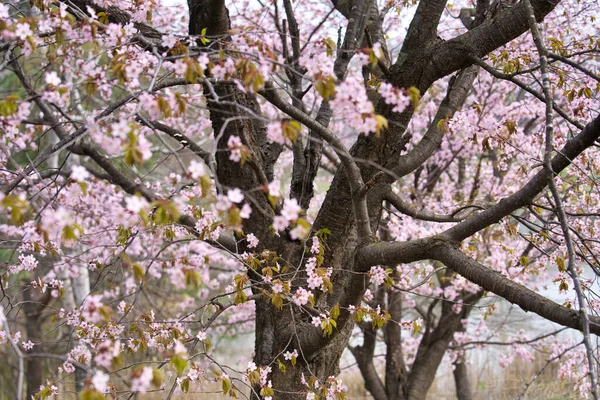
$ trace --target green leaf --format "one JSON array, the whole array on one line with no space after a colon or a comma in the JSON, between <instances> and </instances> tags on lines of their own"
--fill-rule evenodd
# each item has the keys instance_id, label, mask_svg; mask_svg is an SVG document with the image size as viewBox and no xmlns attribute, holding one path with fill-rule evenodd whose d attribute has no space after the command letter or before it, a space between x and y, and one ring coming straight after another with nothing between
<instances>
[{"instance_id":1,"label":"green leaf","mask_svg":"<svg viewBox=\"0 0 600 400\"><path fill-rule=\"evenodd\" d=\"M190 388L190 380L186 378L187 379L182 380L180 386L181 390L185 393L189 392Z\"/></svg>"},{"instance_id":2,"label":"green leaf","mask_svg":"<svg viewBox=\"0 0 600 400\"><path fill-rule=\"evenodd\" d=\"M559 286L559 290L563 291L568 291L569 287L566 281L563 279L560 284Z\"/></svg>"},{"instance_id":3,"label":"green leaf","mask_svg":"<svg viewBox=\"0 0 600 400\"><path fill-rule=\"evenodd\" d=\"M134 277L137 282L141 282L143 280L145 273L143 269L139 264L135 263L131 266L133 267Z\"/></svg>"},{"instance_id":4,"label":"green leaf","mask_svg":"<svg viewBox=\"0 0 600 400\"><path fill-rule=\"evenodd\" d=\"M234 299L234 304L237 305L241 304L246 302L247 298L246 294L242 291L238 291Z\"/></svg>"},{"instance_id":5,"label":"green leaf","mask_svg":"<svg viewBox=\"0 0 600 400\"><path fill-rule=\"evenodd\" d=\"M332 56L334 53L337 47L335 41L329 37L324 40L324 41L326 48L327 57L328 56Z\"/></svg>"},{"instance_id":6,"label":"green leaf","mask_svg":"<svg viewBox=\"0 0 600 400\"><path fill-rule=\"evenodd\" d=\"M414 109L416 109L420 101L421 95L420 90L417 88L413 86L412 85L409 89L409 96L412 104Z\"/></svg>"},{"instance_id":7,"label":"green leaf","mask_svg":"<svg viewBox=\"0 0 600 400\"><path fill-rule=\"evenodd\" d=\"M320 239L324 241L326 241L329 236L331 235L331 231L327 228L323 228L316 232L316 236Z\"/></svg>"},{"instance_id":8,"label":"green leaf","mask_svg":"<svg viewBox=\"0 0 600 400\"><path fill-rule=\"evenodd\" d=\"M288 121L283 121L281 125L282 125L282 128L283 136L288 139L293 143L295 143L297 139L298 135L301 131L301 125L298 121L292 120Z\"/></svg>"},{"instance_id":9,"label":"green leaf","mask_svg":"<svg viewBox=\"0 0 600 400\"><path fill-rule=\"evenodd\" d=\"M196 289L198 289L200 285L201 281L201 274L197 271L189 269L185 269L185 278L186 286L192 286Z\"/></svg>"},{"instance_id":10,"label":"green leaf","mask_svg":"<svg viewBox=\"0 0 600 400\"><path fill-rule=\"evenodd\" d=\"M99 12L97 15L99 20L101 23L106 25L109 24L109 20L107 14L104 12Z\"/></svg>"},{"instance_id":11,"label":"green leaf","mask_svg":"<svg viewBox=\"0 0 600 400\"><path fill-rule=\"evenodd\" d=\"M231 387L231 382L228 378L222 380L222 389L224 394L227 394L229 391Z\"/></svg>"},{"instance_id":12,"label":"green leaf","mask_svg":"<svg viewBox=\"0 0 600 400\"><path fill-rule=\"evenodd\" d=\"M96 390L87 389L80 393L80 400L105 400L105 396Z\"/></svg>"},{"instance_id":13,"label":"green leaf","mask_svg":"<svg viewBox=\"0 0 600 400\"><path fill-rule=\"evenodd\" d=\"M376 130L376 134L378 137L383 129L388 129L389 124L387 119L382 115L377 114L375 117L377 123Z\"/></svg>"},{"instance_id":14,"label":"green leaf","mask_svg":"<svg viewBox=\"0 0 600 400\"><path fill-rule=\"evenodd\" d=\"M110 321L112 313L112 309L108 306L100 306L98 310L99 313L103 318L106 322Z\"/></svg>"},{"instance_id":15,"label":"green leaf","mask_svg":"<svg viewBox=\"0 0 600 400\"><path fill-rule=\"evenodd\" d=\"M284 298L283 298L282 294L274 294L272 297L271 301L274 306L278 309L281 310L283 307L283 302Z\"/></svg>"},{"instance_id":16,"label":"green leaf","mask_svg":"<svg viewBox=\"0 0 600 400\"><path fill-rule=\"evenodd\" d=\"M48 398L52 393L52 391L48 388L44 388L39 391L34 395L34 399L37 400L44 400Z\"/></svg>"},{"instance_id":17,"label":"green leaf","mask_svg":"<svg viewBox=\"0 0 600 400\"><path fill-rule=\"evenodd\" d=\"M153 375L152 384L155 388L159 388L161 387L165 377L163 372L157 368L153 368Z\"/></svg>"},{"instance_id":18,"label":"green leaf","mask_svg":"<svg viewBox=\"0 0 600 400\"><path fill-rule=\"evenodd\" d=\"M335 78L328 76L317 78L314 85L318 93L322 96L324 100L328 100L335 95Z\"/></svg>"},{"instance_id":19,"label":"green leaf","mask_svg":"<svg viewBox=\"0 0 600 400\"><path fill-rule=\"evenodd\" d=\"M287 372L286 371L286 367L284 363L278 358L276 361L278 365L279 370L283 373Z\"/></svg>"},{"instance_id":20,"label":"green leaf","mask_svg":"<svg viewBox=\"0 0 600 400\"><path fill-rule=\"evenodd\" d=\"M331 318L335 319L336 321L340 313L340 309L339 304L335 304L333 308L331 309L330 314Z\"/></svg>"},{"instance_id":21,"label":"green leaf","mask_svg":"<svg viewBox=\"0 0 600 400\"><path fill-rule=\"evenodd\" d=\"M565 262L564 258L560 257L557 257L556 260L558 267L559 271L561 272L565 272L566 269Z\"/></svg>"},{"instance_id":22,"label":"green leaf","mask_svg":"<svg viewBox=\"0 0 600 400\"><path fill-rule=\"evenodd\" d=\"M17 112L18 108L18 106L16 102L17 98L16 96L12 95L11 95L2 100L0 100L0 114L5 117L9 116Z\"/></svg>"},{"instance_id":23,"label":"green leaf","mask_svg":"<svg viewBox=\"0 0 600 400\"><path fill-rule=\"evenodd\" d=\"M206 46L209 42L210 44L210 40L205 37L207 30L207 28L203 28L201 31L201 35L200 40L202 44L202 45Z\"/></svg>"},{"instance_id":24,"label":"green leaf","mask_svg":"<svg viewBox=\"0 0 600 400\"><path fill-rule=\"evenodd\" d=\"M519 260L520 265L524 267L526 267L529 263L529 258L526 256L521 256Z\"/></svg>"},{"instance_id":25,"label":"green leaf","mask_svg":"<svg viewBox=\"0 0 600 400\"><path fill-rule=\"evenodd\" d=\"M175 367L178 376L181 376L184 370L188 365L187 361L177 356L174 356L171 360L171 364Z\"/></svg>"}]
</instances>

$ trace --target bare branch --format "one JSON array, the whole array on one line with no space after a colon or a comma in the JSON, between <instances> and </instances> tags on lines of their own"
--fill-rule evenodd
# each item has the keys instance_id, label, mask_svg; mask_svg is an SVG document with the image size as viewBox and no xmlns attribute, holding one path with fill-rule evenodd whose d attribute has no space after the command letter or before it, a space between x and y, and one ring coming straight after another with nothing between
<instances>
[{"instance_id":1,"label":"bare branch","mask_svg":"<svg viewBox=\"0 0 600 400\"><path fill-rule=\"evenodd\" d=\"M581 329L582 323L581 314L575 310L564 307L541 295L505 277L499 273L488 268L458 250L446 245L433 247L430 253L430 257L441 262L449 268L461 275L470 281L495 294L521 307L524 311L533 312L544 318L564 326L577 330ZM600 318L591 317L590 330L596 334L600 334Z\"/></svg>"}]
</instances>

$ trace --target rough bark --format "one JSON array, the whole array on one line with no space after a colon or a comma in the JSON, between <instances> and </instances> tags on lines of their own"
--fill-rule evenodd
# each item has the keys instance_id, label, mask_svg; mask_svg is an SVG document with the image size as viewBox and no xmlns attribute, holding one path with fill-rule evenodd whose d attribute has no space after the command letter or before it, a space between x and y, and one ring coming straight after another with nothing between
<instances>
[{"instance_id":1,"label":"rough bark","mask_svg":"<svg viewBox=\"0 0 600 400\"><path fill-rule=\"evenodd\" d=\"M401 329L398 323L388 323L384 328L384 338L386 346L385 385L388 400L396 400L404 398L406 393L407 369L404 360L401 339ZM388 311L390 314L390 318L394 321L400 322L402 315L402 293L391 289L388 294Z\"/></svg>"},{"instance_id":2,"label":"rough bark","mask_svg":"<svg viewBox=\"0 0 600 400\"><path fill-rule=\"evenodd\" d=\"M405 244L373 243L362 235L358 238L352 186L356 184L346 165L338 169L314 225L314 231L325 227L332 232L325 256L325 265L337 271L333 277L334 293L318 298L317 306L358 304L368 284L364 276L340 271L364 272L368 265L415 261L434 257L447 262L460 273L466 272L453 264L457 256L445 245L468 232L473 233L507 214L488 214L474 222L465 221L459 234L413 241ZM243 165L229 161L227 151L217 151L217 179L221 188L238 187L249 192L254 208L251 219L244 222L244 231L255 233L261 240L261 246L277 252L294 267L300 267L302 249L298 244L271 234L269 228L274 211L262 192L257 190L271 178L273 165L280 149L270 149L266 142L264 124L251 115L260 115L260 109L254 95L242 93L231 83L219 82L204 89L219 150L226 150L227 140L233 135L239 136L250 151L252 160ZM525 10L520 4L499 13L492 19L452 40L442 41L436 37L437 24L445 6L444 0L422 0L419 5L400 55L390 70L389 81L398 87L416 87L423 93L437 80L472 64L472 56L483 56L525 32L528 27ZM255 361L260 365L270 364L276 355L291 345L302 353L296 368L288 370L285 375L274 369L272 379L277 395L292 398L307 389L299 382L302 374L324 380L338 372L339 359L346 346L354 323L348 312L342 311L338 320L338 329L328 338L308 322L309 316L291 305L277 311L267 300L257 300L256 305L257 328ZM360 136L349 152L356 159L364 161L359 164L361 181L368 182L384 168L410 173L431 155L441 140L438 132L433 132L410 153L414 158L401 158L409 138L405 131L414 111L411 107L399 114L392 113L390 106L380 102L375 109L390 121L390 129L377 136ZM455 313L446 313L438 327L429 333L409 378L408 398L423 398L460 318ZM190 16L190 35L199 35L205 27L207 35L215 37L218 43L226 42L229 29L228 13L223 0L189 0ZM304 205L311 198L312 183L318 162L319 149L317 145L305 154L305 162L295 174L298 185L292 189ZM375 231L380 218L384 196L394 178L383 182L375 182L368 194L369 217L367 222ZM541 19L555 7L558 1L536 0L532 2L537 19ZM364 4L359 1L333 1L340 11L349 10L348 15L352 14L352 4ZM369 18L368 29L372 35L379 35L380 19ZM390 360L390 366L398 364L399 358L395 356ZM327 113L317 122L326 126ZM397 385L385 382L393 393ZM126 18L114 12L114 18ZM261 287L255 286L257 294Z\"/></svg>"},{"instance_id":3,"label":"rough bark","mask_svg":"<svg viewBox=\"0 0 600 400\"><path fill-rule=\"evenodd\" d=\"M446 301L442 302L442 314L436 327L433 329L426 331L420 345L408 379L408 388L407 399L412 400L424 400L434 380L437 369L453 338L455 333L462 328L461 321L468 317L474 303L481 298L483 291L475 295L467 295L463 297L465 305L463 305L461 311L457 313L453 309L453 303Z\"/></svg>"},{"instance_id":4,"label":"rough bark","mask_svg":"<svg viewBox=\"0 0 600 400\"><path fill-rule=\"evenodd\" d=\"M372 329L371 325L369 323L365 323L362 327L363 335L363 344L359 346L349 347L356 361L365 383L366 390L372 395L375 400L388 400L386 389L381 380L373 363L373 359L377 337L377 331Z\"/></svg>"},{"instance_id":5,"label":"rough bark","mask_svg":"<svg viewBox=\"0 0 600 400\"><path fill-rule=\"evenodd\" d=\"M472 400L471 384L469 379L468 370L464 356L459 356L457 360L454 363L454 369L453 373L456 389L457 400Z\"/></svg>"},{"instance_id":6,"label":"rough bark","mask_svg":"<svg viewBox=\"0 0 600 400\"><path fill-rule=\"evenodd\" d=\"M23 292L23 308L25 315L25 327L27 335L27 339L35 343L39 343L43 342L42 328L43 318L42 314L50 299L49 292L44 296L34 296L30 287L28 287L29 281L24 281ZM26 383L27 387L26 398L32 398L38 391L43 382L43 378L44 364L38 360L30 358L25 358L26 362ZM43 349L43 345L37 345L36 351Z\"/></svg>"}]
</instances>

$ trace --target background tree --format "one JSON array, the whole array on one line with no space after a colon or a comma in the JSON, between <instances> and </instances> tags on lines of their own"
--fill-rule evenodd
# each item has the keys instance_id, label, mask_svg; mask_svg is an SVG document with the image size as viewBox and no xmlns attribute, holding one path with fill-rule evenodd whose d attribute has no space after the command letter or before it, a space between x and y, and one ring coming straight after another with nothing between
<instances>
[{"instance_id":1,"label":"background tree","mask_svg":"<svg viewBox=\"0 0 600 400\"><path fill-rule=\"evenodd\" d=\"M344 386L338 378L341 354L349 347L374 399L424 399L446 354L454 361L458 398L470 398L463 352L475 341L490 341L484 326L471 327L467 319L474 308L493 315L495 295L554 323L584 332L581 346L559 346L558 341L546 342L553 362L572 352L560 373L575 382L582 396L596 395L595 350L590 336L600 331L594 282L583 271L597 271L597 146L600 124L595 105L598 90L596 1L523 0L519 2L405 2L362 0L322 2L282 0L269 3L188 0L189 15L159 2L74 0L65 2L33 1L30 5L4 1L0 7L2 66L6 95L0 103L3 221L2 340L17 362L14 392L21 398L26 367L28 392L41 397L70 390L67 377L74 376L77 390L96 397L159 390L171 396L177 391L202 391L207 380L218 381L225 395L285 398L343 397ZM255 351L249 366L225 365L215 358L211 340L254 329ZM373 362L379 339L386 348L384 379ZM557 286L563 297L562 305L536 292L544 286ZM35 358L62 360L41 372ZM514 346L540 341L518 334Z\"/></svg>"}]
</instances>

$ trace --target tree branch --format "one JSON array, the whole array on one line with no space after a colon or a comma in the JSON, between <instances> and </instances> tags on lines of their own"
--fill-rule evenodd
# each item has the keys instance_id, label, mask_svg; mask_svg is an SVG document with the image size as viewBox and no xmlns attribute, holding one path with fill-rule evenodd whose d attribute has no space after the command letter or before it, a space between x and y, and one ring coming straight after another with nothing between
<instances>
[{"instance_id":1,"label":"tree branch","mask_svg":"<svg viewBox=\"0 0 600 400\"><path fill-rule=\"evenodd\" d=\"M580 330L582 325L581 314L575 310L564 307L548 299L488 268L458 250L446 245L431 248L430 257L441 262L449 268L461 275L470 281L520 307L527 312L533 312L548 320L573 329ZM600 318L591 316L590 329L595 334L600 335Z\"/></svg>"},{"instance_id":2,"label":"tree branch","mask_svg":"<svg viewBox=\"0 0 600 400\"><path fill-rule=\"evenodd\" d=\"M406 203L396 194L390 190L384 197L393 207L401 213L409 216L413 218L426 221L439 222L460 222L462 218L459 218L453 215L443 215L437 214L424 210L418 210L414 208L410 205Z\"/></svg>"},{"instance_id":3,"label":"tree branch","mask_svg":"<svg viewBox=\"0 0 600 400\"><path fill-rule=\"evenodd\" d=\"M495 223L519 208L532 202L546 187L548 183L548 172L545 170L541 170L526 184L514 194L503 199L493 206L486 210L476 214L464 221L442 233L441 236L448 238L449 240L458 242ZM576 136L568 141L565 145L552 160L552 170L557 174L569 166L576 157L586 149L594 144L600 137L600 114L591 122Z\"/></svg>"},{"instance_id":4,"label":"tree branch","mask_svg":"<svg viewBox=\"0 0 600 400\"><path fill-rule=\"evenodd\" d=\"M305 125L310 129L315 132L324 140L329 143L340 158L343 168L349 179L352 196L353 208L360 239L365 240L372 238L366 199L366 194L360 170L349 152L335 134L306 114L286 102L277 94L276 90L271 84L267 83L264 89L259 92L265 99L283 112Z\"/></svg>"}]
</instances>

